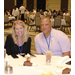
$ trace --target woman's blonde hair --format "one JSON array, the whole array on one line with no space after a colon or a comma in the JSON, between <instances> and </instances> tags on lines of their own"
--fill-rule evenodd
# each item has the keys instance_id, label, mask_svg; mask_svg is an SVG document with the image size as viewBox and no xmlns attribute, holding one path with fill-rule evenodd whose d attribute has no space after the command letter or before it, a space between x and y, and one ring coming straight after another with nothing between
<instances>
[{"instance_id":1,"label":"woman's blonde hair","mask_svg":"<svg viewBox=\"0 0 75 75\"><path fill-rule=\"evenodd\" d=\"M14 41L15 44L17 44L18 40L18 38L15 32L15 26L16 24L21 25L24 29L24 33L22 37L23 44L25 41L26 43L28 39L28 35L25 24L22 20L17 20L13 22L12 31L12 37Z\"/></svg>"}]
</instances>

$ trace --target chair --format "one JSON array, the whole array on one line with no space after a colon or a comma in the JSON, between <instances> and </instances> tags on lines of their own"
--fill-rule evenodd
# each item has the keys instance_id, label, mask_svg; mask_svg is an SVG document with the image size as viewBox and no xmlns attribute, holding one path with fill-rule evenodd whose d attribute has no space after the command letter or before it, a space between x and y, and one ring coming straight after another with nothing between
<instances>
[{"instance_id":1,"label":"chair","mask_svg":"<svg viewBox=\"0 0 75 75\"><path fill-rule=\"evenodd\" d=\"M25 24L27 20L27 14L25 12L24 16Z\"/></svg>"},{"instance_id":2,"label":"chair","mask_svg":"<svg viewBox=\"0 0 75 75\"><path fill-rule=\"evenodd\" d=\"M36 32L38 31L39 32L41 32L40 26L40 22L41 18L40 17L36 17L35 20L36 29L35 33ZM39 27L39 31L38 29Z\"/></svg>"},{"instance_id":3,"label":"chair","mask_svg":"<svg viewBox=\"0 0 75 75\"><path fill-rule=\"evenodd\" d=\"M8 28L8 23L9 23L8 16L9 15L4 15L4 28ZM7 26L5 25L6 23L7 25Z\"/></svg>"},{"instance_id":4,"label":"chair","mask_svg":"<svg viewBox=\"0 0 75 75\"><path fill-rule=\"evenodd\" d=\"M30 17L27 17L27 22L28 26L27 31L29 29L29 32L34 25L35 27L35 23L33 22L31 22ZM28 28L30 27L30 29Z\"/></svg>"},{"instance_id":5,"label":"chair","mask_svg":"<svg viewBox=\"0 0 75 75\"><path fill-rule=\"evenodd\" d=\"M61 29L61 18L57 17L54 19L54 26L51 27L58 29L56 28L59 28Z\"/></svg>"},{"instance_id":6,"label":"chair","mask_svg":"<svg viewBox=\"0 0 75 75\"><path fill-rule=\"evenodd\" d=\"M4 24L7 24L9 22L8 19L8 15L4 15Z\"/></svg>"},{"instance_id":7,"label":"chair","mask_svg":"<svg viewBox=\"0 0 75 75\"><path fill-rule=\"evenodd\" d=\"M65 19L66 23L70 23L70 16L65 16Z\"/></svg>"},{"instance_id":8,"label":"chair","mask_svg":"<svg viewBox=\"0 0 75 75\"><path fill-rule=\"evenodd\" d=\"M63 24L61 30L64 31L65 31L65 27L67 30L69 34L69 32L68 28L70 28L70 33L71 31L71 17L69 16L67 16L65 17L67 22L64 26Z\"/></svg>"},{"instance_id":9,"label":"chair","mask_svg":"<svg viewBox=\"0 0 75 75\"><path fill-rule=\"evenodd\" d=\"M38 11L35 16L38 17L40 17L40 15Z\"/></svg>"}]
</instances>

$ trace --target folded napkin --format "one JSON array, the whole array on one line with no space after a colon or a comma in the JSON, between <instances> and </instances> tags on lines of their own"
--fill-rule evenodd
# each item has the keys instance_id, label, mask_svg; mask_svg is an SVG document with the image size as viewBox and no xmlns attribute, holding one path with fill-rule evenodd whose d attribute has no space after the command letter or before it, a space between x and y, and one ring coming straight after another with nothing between
<instances>
[{"instance_id":1,"label":"folded napkin","mask_svg":"<svg viewBox=\"0 0 75 75\"><path fill-rule=\"evenodd\" d=\"M70 56L65 56L60 60L59 59L58 63L61 64L70 58L68 57Z\"/></svg>"}]
</instances>

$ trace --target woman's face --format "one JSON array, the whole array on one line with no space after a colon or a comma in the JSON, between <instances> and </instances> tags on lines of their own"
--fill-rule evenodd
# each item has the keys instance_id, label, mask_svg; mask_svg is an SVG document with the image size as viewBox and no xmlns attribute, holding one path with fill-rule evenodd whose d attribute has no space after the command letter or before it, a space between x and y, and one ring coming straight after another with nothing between
<instances>
[{"instance_id":1,"label":"woman's face","mask_svg":"<svg viewBox=\"0 0 75 75\"><path fill-rule=\"evenodd\" d=\"M24 35L24 29L26 29L22 26L18 24L16 24L15 27L15 32L18 37L22 37L23 33Z\"/></svg>"}]
</instances>

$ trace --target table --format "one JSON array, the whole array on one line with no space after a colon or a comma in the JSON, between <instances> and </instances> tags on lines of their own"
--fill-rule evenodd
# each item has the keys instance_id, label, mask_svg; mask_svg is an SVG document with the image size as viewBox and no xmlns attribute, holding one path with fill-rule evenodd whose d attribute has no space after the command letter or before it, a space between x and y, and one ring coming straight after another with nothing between
<instances>
[{"instance_id":1,"label":"table","mask_svg":"<svg viewBox=\"0 0 75 75\"><path fill-rule=\"evenodd\" d=\"M70 59L66 61L63 63L62 64L58 64L58 61L62 58L64 57L54 56L52 56L51 65L46 65L45 59L46 61L46 56L44 55L36 55L36 57L32 57L31 60L32 63L36 63L39 65L35 67L20 67L19 64L24 62L25 60L25 58L19 55L17 56L20 58L14 59L9 55L9 56L6 57L9 58L9 63L13 68L13 73L8 75L41 75L43 73L47 72L51 72L55 75L59 75L54 71L59 70L61 70L67 67L70 68L71 68L71 65L66 65L65 62L69 61L70 60L72 59L68 58ZM58 67L60 65L62 66L62 68ZM5 72L4 75L6 75ZM5 64L4 63L4 65L5 65Z\"/></svg>"},{"instance_id":2,"label":"table","mask_svg":"<svg viewBox=\"0 0 75 75\"><path fill-rule=\"evenodd\" d=\"M66 23L65 19L61 19L61 25L67 24ZM49 19L51 20L51 24L54 25L54 19Z\"/></svg>"},{"instance_id":3,"label":"table","mask_svg":"<svg viewBox=\"0 0 75 75\"><path fill-rule=\"evenodd\" d=\"M8 17L9 22L11 20L15 20L15 17L13 16L9 16L11 17Z\"/></svg>"},{"instance_id":4,"label":"table","mask_svg":"<svg viewBox=\"0 0 75 75\"><path fill-rule=\"evenodd\" d=\"M30 17L29 15L30 19L34 19L35 17L35 15L30 15Z\"/></svg>"}]
</instances>

